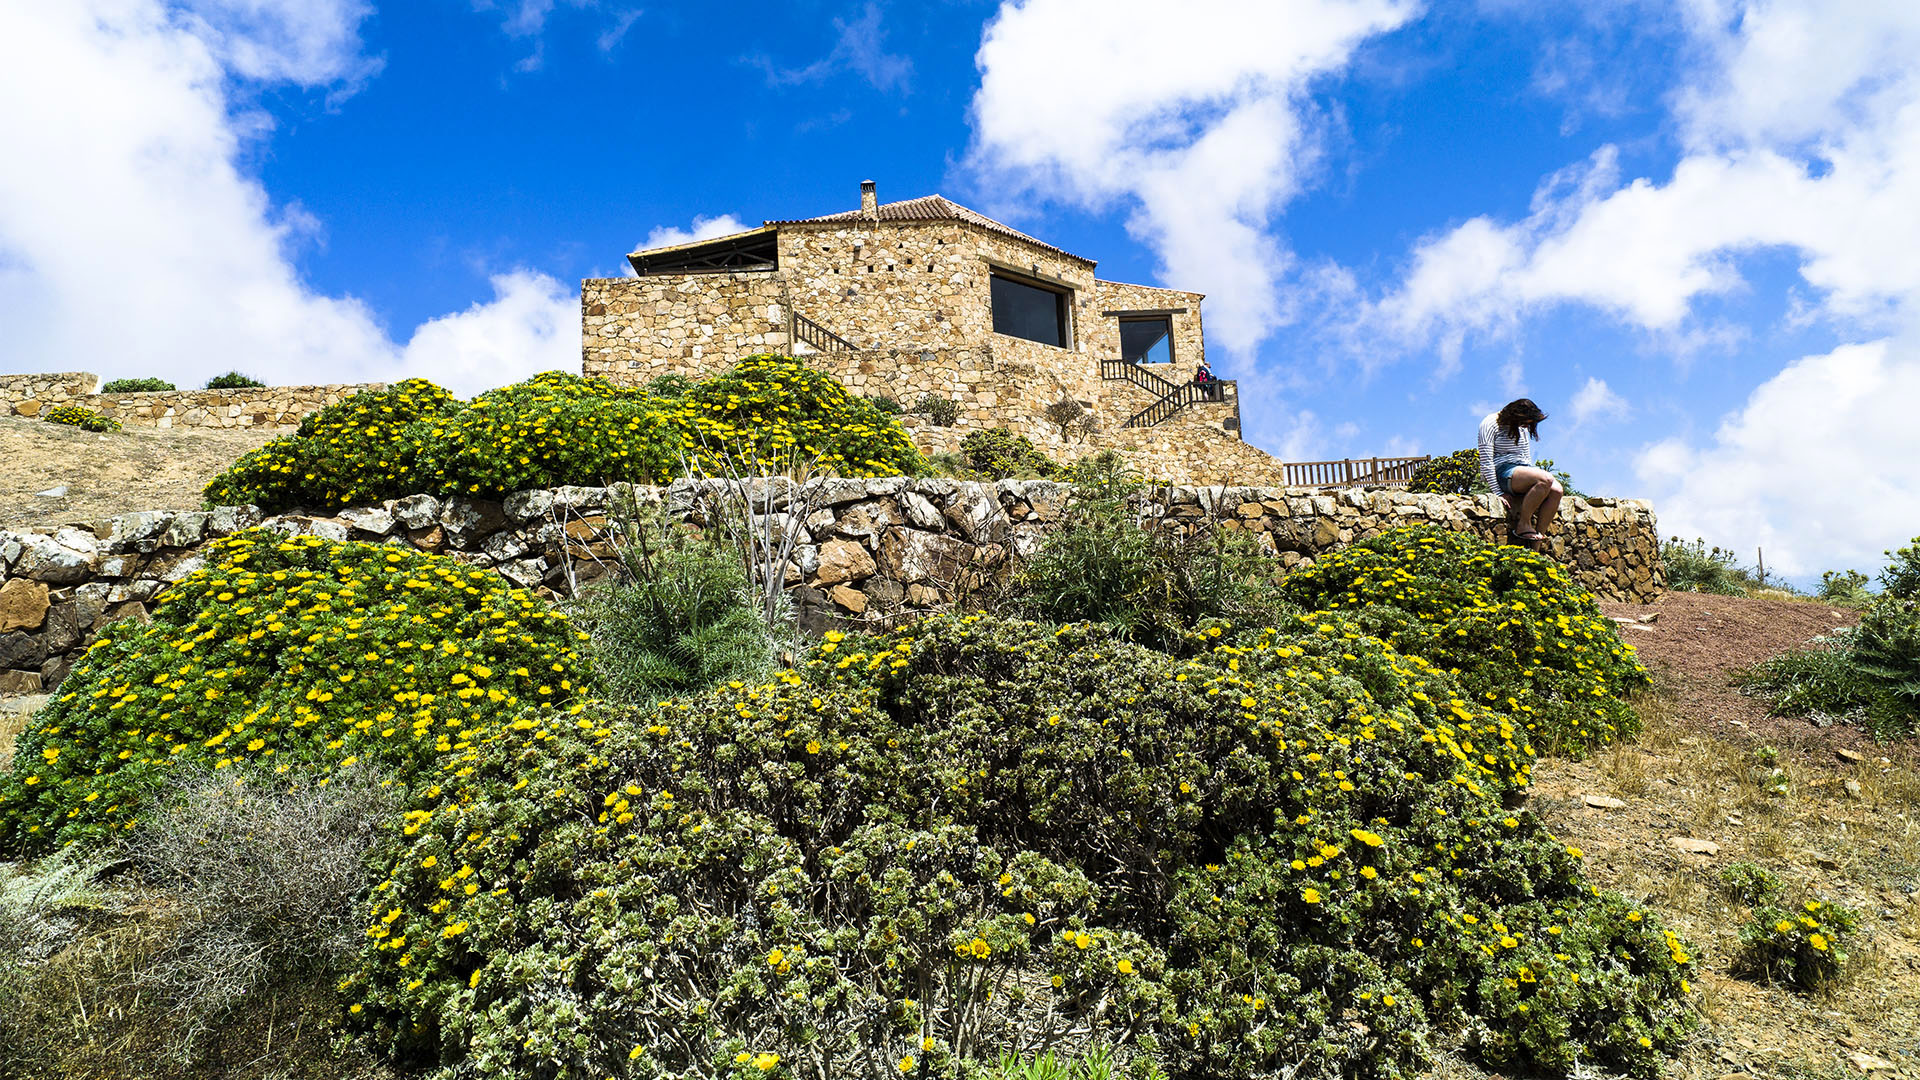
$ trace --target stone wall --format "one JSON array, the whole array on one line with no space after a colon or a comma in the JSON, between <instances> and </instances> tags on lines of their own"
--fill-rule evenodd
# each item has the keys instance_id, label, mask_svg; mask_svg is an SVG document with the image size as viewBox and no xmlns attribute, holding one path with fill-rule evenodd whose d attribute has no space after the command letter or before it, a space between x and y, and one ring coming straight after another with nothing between
<instances>
[{"instance_id":1,"label":"stone wall","mask_svg":"<svg viewBox=\"0 0 1920 1080\"><path fill-rule=\"evenodd\" d=\"M338 402L362 390L382 390L386 384L347 384L98 394L99 377L88 373L61 374L0 376L0 416L37 417L62 404L77 404L120 421L123 426L164 429L192 427L238 428L251 427L295 428L306 414Z\"/></svg>"},{"instance_id":2,"label":"stone wall","mask_svg":"<svg viewBox=\"0 0 1920 1080\"><path fill-rule=\"evenodd\" d=\"M702 522L713 487L683 480L666 488L567 488L516 493L500 503L416 496L323 517L262 518L255 508L127 515L88 527L70 526L24 534L0 532L0 693L32 693L58 683L101 627L120 618L145 619L156 595L205 564L200 549L210 540L260 523L291 532L410 546L494 570L517 585L554 594L600 574L613 554L609 496ZM886 480L818 480L797 489L786 481L754 481L782 529L794 529L797 543L787 578L808 620L882 621L951 602L1031 553L1061 518L1068 489L1043 481ZM1497 539L1503 526L1496 499L1353 490L1324 496L1279 488L1155 488L1140 508L1145 519L1179 528L1224 528L1251 532L1287 568L1308 564L1315 556L1399 526L1428 523ZM1652 506L1639 500L1569 499L1563 503L1552 550L1580 583L1604 599L1650 602L1666 587Z\"/></svg>"},{"instance_id":3,"label":"stone wall","mask_svg":"<svg viewBox=\"0 0 1920 1080\"><path fill-rule=\"evenodd\" d=\"M0 374L0 416L35 417L55 407L95 393L100 385L100 377L88 372L59 373Z\"/></svg>"}]
</instances>

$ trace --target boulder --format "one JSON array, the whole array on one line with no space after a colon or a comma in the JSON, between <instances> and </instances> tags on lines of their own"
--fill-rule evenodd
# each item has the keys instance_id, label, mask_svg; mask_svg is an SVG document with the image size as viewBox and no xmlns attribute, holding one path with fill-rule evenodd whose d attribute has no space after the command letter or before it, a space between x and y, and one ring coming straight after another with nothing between
<instances>
[{"instance_id":1,"label":"boulder","mask_svg":"<svg viewBox=\"0 0 1920 1080\"><path fill-rule=\"evenodd\" d=\"M53 584L74 584L84 580L93 572L97 561L91 543L86 551L75 550L58 543L55 539L37 535L25 538L22 551L12 571L13 575ZM61 530L62 534L79 530Z\"/></svg>"},{"instance_id":2,"label":"boulder","mask_svg":"<svg viewBox=\"0 0 1920 1080\"><path fill-rule=\"evenodd\" d=\"M0 668L36 668L46 657L45 643L40 637L17 631L0 633Z\"/></svg>"},{"instance_id":3,"label":"boulder","mask_svg":"<svg viewBox=\"0 0 1920 1080\"><path fill-rule=\"evenodd\" d=\"M506 520L501 504L488 500L472 500L456 497L447 501L442 508L438 519L450 545L461 550L475 550L486 536L504 527Z\"/></svg>"},{"instance_id":4,"label":"boulder","mask_svg":"<svg viewBox=\"0 0 1920 1080\"><path fill-rule=\"evenodd\" d=\"M160 547L185 547L200 543L205 538L206 528L211 514L204 512L185 512L174 515L159 537Z\"/></svg>"},{"instance_id":5,"label":"boulder","mask_svg":"<svg viewBox=\"0 0 1920 1080\"><path fill-rule=\"evenodd\" d=\"M262 521L263 515L258 506L251 505L215 507L209 514L206 530L207 535L213 537L226 536L252 527Z\"/></svg>"},{"instance_id":6,"label":"boulder","mask_svg":"<svg viewBox=\"0 0 1920 1080\"><path fill-rule=\"evenodd\" d=\"M890 499L877 499L859 503L841 512L833 530L836 534L865 540L870 548L877 547L880 536L886 528L900 523L901 519L897 505Z\"/></svg>"},{"instance_id":7,"label":"boulder","mask_svg":"<svg viewBox=\"0 0 1920 1080\"><path fill-rule=\"evenodd\" d=\"M344 509L336 516L356 531L374 536L383 537L391 533L395 527L397 521L391 511L378 507L363 507Z\"/></svg>"},{"instance_id":8,"label":"boulder","mask_svg":"<svg viewBox=\"0 0 1920 1080\"><path fill-rule=\"evenodd\" d=\"M886 576L902 584L930 581L936 582L952 581L975 553L974 547L945 535L895 527L886 531L881 544L880 565Z\"/></svg>"},{"instance_id":9,"label":"boulder","mask_svg":"<svg viewBox=\"0 0 1920 1080\"><path fill-rule=\"evenodd\" d=\"M904 508L908 521L916 527L924 529L938 529L944 524L944 517L936 506L924 496L914 491L906 491L901 497L901 503Z\"/></svg>"},{"instance_id":10,"label":"boulder","mask_svg":"<svg viewBox=\"0 0 1920 1080\"><path fill-rule=\"evenodd\" d=\"M40 629L49 610L49 588L43 583L16 577L0 585L0 633Z\"/></svg>"},{"instance_id":11,"label":"boulder","mask_svg":"<svg viewBox=\"0 0 1920 1080\"><path fill-rule=\"evenodd\" d=\"M833 602L851 613L860 614L866 611L868 604L868 599L863 593L844 584L839 584L832 587L827 593Z\"/></svg>"},{"instance_id":12,"label":"boulder","mask_svg":"<svg viewBox=\"0 0 1920 1080\"><path fill-rule=\"evenodd\" d=\"M78 646L84 639L84 634L75 605L68 603L53 605L47 614L43 636L43 642L49 655L64 653Z\"/></svg>"},{"instance_id":13,"label":"boulder","mask_svg":"<svg viewBox=\"0 0 1920 1080\"><path fill-rule=\"evenodd\" d=\"M42 676L36 671L0 670L0 695L23 695L38 694L43 686Z\"/></svg>"},{"instance_id":14,"label":"boulder","mask_svg":"<svg viewBox=\"0 0 1920 1080\"><path fill-rule=\"evenodd\" d=\"M815 576L815 585L828 586L867 577L876 570L876 563L864 546L847 540L833 539L820 546L818 553L819 564Z\"/></svg>"},{"instance_id":15,"label":"boulder","mask_svg":"<svg viewBox=\"0 0 1920 1080\"><path fill-rule=\"evenodd\" d=\"M148 553L156 550L174 515L164 512L140 512L112 518L106 546L109 553L122 553L131 552Z\"/></svg>"},{"instance_id":16,"label":"boulder","mask_svg":"<svg viewBox=\"0 0 1920 1080\"><path fill-rule=\"evenodd\" d=\"M409 530L420 530L432 528L437 524L442 509L440 501L431 495L412 495L393 503L392 512L397 520Z\"/></svg>"},{"instance_id":17,"label":"boulder","mask_svg":"<svg viewBox=\"0 0 1920 1080\"><path fill-rule=\"evenodd\" d=\"M516 523L523 523L546 516L554 505L554 492L543 489L530 489L509 494L502 503L503 512L508 519Z\"/></svg>"},{"instance_id":18,"label":"boulder","mask_svg":"<svg viewBox=\"0 0 1920 1080\"><path fill-rule=\"evenodd\" d=\"M997 541L1004 536L1009 523L997 500L989 490L976 488L971 491L961 493L947 508L947 516L971 542L977 544Z\"/></svg>"}]
</instances>

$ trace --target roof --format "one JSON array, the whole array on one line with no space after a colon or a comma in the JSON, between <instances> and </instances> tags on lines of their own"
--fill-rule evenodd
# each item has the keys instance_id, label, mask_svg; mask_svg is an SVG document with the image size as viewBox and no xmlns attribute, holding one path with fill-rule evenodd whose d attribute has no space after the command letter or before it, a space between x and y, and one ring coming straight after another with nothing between
<instances>
[{"instance_id":1,"label":"roof","mask_svg":"<svg viewBox=\"0 0 1920 1080\"><path fill-rule=\"evenodd\" d=\"M871 218L883 222L909 222L954 221L972 225L1000 235L1028 243L1063 256L1091 265L1096 262L1046 243L971 209L936 194L878 205ZM765 227L795 224L823 224L869 220L868 213L860 208L811 218L766 221Z\"/></svg>"}]
</instances>

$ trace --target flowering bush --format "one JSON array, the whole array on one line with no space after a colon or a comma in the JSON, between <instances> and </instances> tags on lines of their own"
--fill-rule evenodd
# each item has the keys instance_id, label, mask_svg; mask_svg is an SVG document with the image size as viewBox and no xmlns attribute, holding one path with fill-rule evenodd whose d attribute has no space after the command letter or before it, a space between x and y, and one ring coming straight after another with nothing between
<instances>
[{"instance_id":1,"label":"flowering bush","mask_svg":"<svg viewBox=\"0 0 1920 1080\"><path fill-rule=\"evenodd\" d=\"M1465 495L1486 490L1479 468L1477 449L1468 448L1445 456L1432 458L1416 467L1405 489L1410 492Z\"/></svg>"},{"instance_id":2,"label":"flowering bush","mask_svg":"<svg viewBox=\"0 0 1920 1080\"><path fill-rule=\"evenodd\" d=\"M450 393L426 380L409 379L382 391L364 391L304 417L296 433L246 454L208 484L203 493L209 505L258 505L272 513L296 506L338 507L375 502L384 497L422 492L422 457L431 441L444 433L443 423L460 405Z\"/></svg>"},{"instance_id":3,"label":"flowering bush","mask_svg":"<svg viewBox=\"0 0 1920 1080\"><path fill-rule=\"evenodd\" d=\"M1034 445L1031 440L1004 427L997 427L968 434L962 442L961 450L970 471L983 479L1002 479L1012 477L1052 478L1060 472L1060 466Z\"/></svg>"},{"instance_id":4,"label":"flowering bush","mask_svg":"<svg viewBox=\"0 0 1920 1080\"><path fill-rule=\"evenodd\" d=\"M119 431L123 428L119 421L88 408L73 404L63 404L48 411L45 417L48 422L78 427L88 431L99 432Z\"/></svg>"},{"instance_id":5,"label":"flowering bush","mask_svg":"<svg viewBox=\"0 0 1920 1080\"><path fill-rule=\"evenodd\" d=\"M451 747L399 833L369 902L361 966L342 986L365 1030L404 1059L497 1077L952 1076L977 1072L1013 1044L1075 1056L1111 1048L1119 1071L1177 1076L1401 1076L1420 1065L1433 1024L1467 1029L1484 1058L1500 1068L1568 1070L1574 1059L1647 1077L1687 1029L1685 947L1640 912L1580 881L1578 852L1555 841L1531 814L1503 811L1502 794L1525 783L1533 753L1519 724L1467 700L1449 675L1330 616L1246 634L1213 623L1171 655L1128 643L1098 624L1043 625L945 616L870 643L831 633L793 670L642 708L530 718Z\"/></svg>"},{"instance_id":6,"label":"flowering bush","mask_svg":"<svg viewBox=\"0 0 1920 1080\"><path fill-rule=\"evenodd\" d=\"M205 385L205 389L244 389L265 387L267 384L243 373L233 370L210 378Z\"/></svg>"},{"instance_id":7,"label":"flowering bush","mask_svg":"<svg viewBox=\"0 0 1920 1080\"><path fill-rule=\"evenodd\" d=\"M1812 989L1839 975L1848 957L1841 947L1843 938L1858 927L1858 914L1843 907L1807 899L1797 911L1770 906L1757 907L1750 922L1740 930L1742 949L1736 960L1735 969L1746 975L1774 978L1800 989Z\"/></svg>"},{"instance_id":8,"label":"flowering bush","mask_svg":"<svg viewBox=\"0 0 1920 1080\"><path fill-rule=\"evenodd\" d=\"M1285 579L1282 594L1304 608L1344 612L1368 632L1448 670L1477 704L1510 713L1542 747L1578 752L1637 732L1639 719L1624 697L1649 683L1647 673L1589 593L1575 584L1560 564L1523 548L1489 545L1467 534L1425 527L1399 530L1325 556Z\"/></svg>"},{"instance_id":9,"label":"flowering bush","mask_svg":"<svg viewBox=\"0 0 1920 1080\"><path fill-rule=\"evenodd\" d=\"M149 626L126 620L108 625L62 685L62 691L17 739L13 770L0 776L0 852L31 853L132 828L159 782L181 765L219 770L250 763L283 772L300 765L326 770L363 762L401 782L430 767L436 754L468 745L528 706L566 703L577 693L577 632L543 601L458 561L397 548L250 531L208 545L205 566L163 593Z\"/></svg>"},{"instance_id":10,"label":"flowering bush","mask_svg":"<svg viewBox=\"0 0 1920 1080\"><path fill-rule=\"evenodd\" d=\"M912 442L891 416L870 400L849 396L835 380L790 358L767 355L745 358L727 372L696 383L663 387L672 396L552 371L461 404L434 384L414 379L386 391L362 393L308 417L298 433L247 455L208 485L205 494L210 505L255 503L272 512L297 506L340 507L417 493L496 497L525 488L669 480L689 461L702 468L719 468L722 457L743 468L817 460L817 469L852 476L913 474L922 466Z\"/></svg>"}]
</instances>

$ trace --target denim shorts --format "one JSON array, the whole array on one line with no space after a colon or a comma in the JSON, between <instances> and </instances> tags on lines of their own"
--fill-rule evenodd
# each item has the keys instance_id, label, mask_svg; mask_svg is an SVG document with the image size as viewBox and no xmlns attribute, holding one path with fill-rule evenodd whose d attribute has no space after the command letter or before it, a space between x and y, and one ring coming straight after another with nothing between
<instances>
[{"instance_id":1,"label":"denim shorts","mask_svg":"<svg viewBox=\"0 0 1920 1080\"><path fill-rule=\"evenodd\" d=\"M1508 461L1496 464L1496 479L1499 491L1504 494L1511 494L1510 475L1515 469L1533 467L1529 463Z\"/></svg>"}]
</instances>

